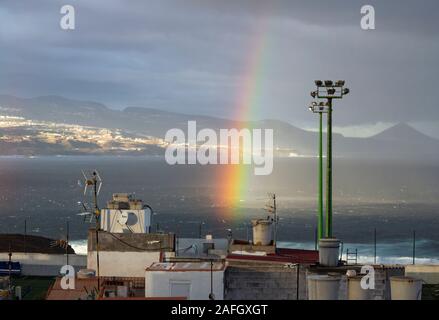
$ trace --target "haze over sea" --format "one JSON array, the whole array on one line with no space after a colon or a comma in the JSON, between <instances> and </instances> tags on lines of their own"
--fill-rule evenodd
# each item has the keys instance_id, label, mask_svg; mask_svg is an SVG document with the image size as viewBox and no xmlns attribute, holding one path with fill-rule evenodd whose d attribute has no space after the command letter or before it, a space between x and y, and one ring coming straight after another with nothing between
<instances>
[{"instance_id":1,"label":"haze over sea","mask_svg":"<svg viewBox=\"0 0 439 320\"><path fill-rule=\"evenodd\" d=\"M76 214L83 211L76 202L84 200L81 170L98 170L104 182L100 196L100 206L103 207L112 194L118 192L133 193L154 209L153 228L177 233L179 237L198 237L201 223L202 235L211 234L215 237L227 237L227 229L232 229L233 237L245 239L251 235L250 219L267 215L262 209L267 201L266 194L273 191L277 194L280 220L278 238L282 246L302 248L314 248L314 232L316 224L316 204L317 194L316 159L297 158L275 159L273 174L268 176L250 176L248 195L239 201L239 206L232 215L225 215L219 195L227 182L217 180L225 166L202 166L198 165L170 166L160 157L71 156L29 157L0 157L0 233L23 233L26 219L28 233L57 238L64 238L66 221L70 221L70 238L75 249L79 252L84 252L88 224ZM334 160L334 234L344 242L344 248L358 248L360 261L373 261L373 249L374 229L377 229L377 247L378 263L412 263L412 231L416 230L416 263L439 262L439 164L427 161L419 162L380 160L357 161L339 158Z\"/></svg>"}]
</instances>

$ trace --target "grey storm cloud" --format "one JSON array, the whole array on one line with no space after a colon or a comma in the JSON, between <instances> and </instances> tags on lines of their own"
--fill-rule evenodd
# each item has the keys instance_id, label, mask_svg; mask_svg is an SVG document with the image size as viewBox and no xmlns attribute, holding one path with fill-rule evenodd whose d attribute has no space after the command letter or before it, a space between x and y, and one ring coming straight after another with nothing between
<instances>
[{"instance_id":1,"label":"grey storm cloud","mask_svg":"<svg viewBox=\"0 0 439 320\"><path fill-rule=\"evenodd\" d=\"M50 94L102 102L111 107L142 106L181 112L233 117L237 112L243 93L249 96L243 101L252 101L250 117L283 119L294 124L303 124L314 121L306 107L312 99L309 95L315 79L346 79L352 94L336 104L336 125L343 126L382 122L408 122L439 121L439 110L435 97L439 67L437 60L439 53L439 1L335 0L330 1L196 0L127 1L117 0L39 0L15 1L3 0L0 4L0 63L1 67L0 92L26 97ZM61 5L72 4L76 10L76 31L63 31L59 26ZM366 4L374 5L376 12L376 30L366 32L360 28L360 8ZM246 92L247 82L253 83ZM249 61L256 55L253 66Z\"/></svg>"}]
</instances>

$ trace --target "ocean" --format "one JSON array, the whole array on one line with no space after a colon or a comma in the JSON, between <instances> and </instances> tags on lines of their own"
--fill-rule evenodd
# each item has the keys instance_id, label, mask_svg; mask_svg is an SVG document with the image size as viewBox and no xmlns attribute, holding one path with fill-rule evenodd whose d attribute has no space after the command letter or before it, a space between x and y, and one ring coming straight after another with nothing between
<instances>
[{"instance_id":1,"label":"ocean","mask_svg":"<svg viewBox=\"0 0 439 320\"><path fill-rule=\"evenodd\" d=\"M235 210L224 209L220 194L233 182L220 179L227 167L194 165L168 166L162 157L94 156L18 157L0 157L0 233L24 233L25 220L28 233L57 238L65 238L67 220L69 225L71 243L77 252L84 253L87 230L90 225L76 214L83 211L78 205L78 201L84 201L82 170L98 170L103 180L102 190L99 197L101 208L113 193L122 192L133 193L154 208L153 230L175 232L180 237L196 237L211 234L215 237L226 237L230 228L234 238L246 239L251 237L250 219L265 216L264 208L268 192L275 192L278 200L278 212L280 219L278 231L279 244L285 247L314 248L315 241L317 185L316 180L317 159L293 158L275 160L273 174L269 176L250 176L246 188ZM334 234L343 241L343 248L358 249L359 261L368 262L374 260L374 229L377 234L377 263L412 263L413 232L416 231L416 263L439 263L439 164L427 162L417 163L405 161L376 160L360 161L335 158L334 163Z\"/></svg>"}]
</instances>

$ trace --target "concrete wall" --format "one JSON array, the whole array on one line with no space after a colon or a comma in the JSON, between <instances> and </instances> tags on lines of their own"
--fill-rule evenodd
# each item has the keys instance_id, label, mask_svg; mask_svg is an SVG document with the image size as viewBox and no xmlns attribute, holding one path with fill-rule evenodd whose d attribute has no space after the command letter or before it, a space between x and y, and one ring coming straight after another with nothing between
<instances>
[{"instance_id":1,"label":"concrete wall","mask_svg":"<svg viewBox=\"0 0 439 320\"><path fill-rule=\"evenodd\" d=\"M225 273L225 300L258 300L262 299L269 300L297 300L297 266L288 266L282 263L264 263L230 262ZM306 266L299 267L299 299L303 300L306 299Z\"/></svg>"},{"instance_id":2,"label":"concrete wall","mask_svg":"<svg viewBox=\"0 0 439 320\"><path fill-rule=\"evenodd\" d=\"M12 261L21 263L22 269L22 274L32 276L55 276L59 275L61 267L66 264L66 255L62 254L52 254L30 253L13 253L12 257ZM87 264L87 256L81 255L69 254L69 264L75 268L75 271L79 271L79 269L85 268ZM0 261L9 261L8 253L0 253Z\"/></svg>"},{"instance_id":3,"label":"concrete wall","mask_svg":"<svg viewBox=\"0 0 439 320\"><path fill-rule=\"evenodd\" d=\"M153 234L119 233L113 234L103 231L99 231L99 251L132 251L136 252L155 251L174 251L175 241L175 234ZM96 251L96 234L94 229L90 229L88 235L88 251Z\"/></svg>"},{"instance_id":4,"label":"concrete wall","mask_svg":"<svg viewBox=\"0 0 439 320\"><path fill-rule=\"evenodd\" d=\"M99 254L100 276L117 277L144 277L145 273L145 268L151 265L152 263L160 261L160 251L136 252L104 251L100 251ZM96 251L90 251L87 256L87 268L97 270L96 259Z\"/></svg>"},{"instance_id":5,"label":"concrete wall","mask_svg":"<svg viewBox=\"0 0 439 320\"><path fill-rule=\"evenodd\" d=\"M424 280L426 284L439 284L439 265L407 265L405 269L405 275L408 276Z\"/></svg>"},{"instance_id":6,"label":"concrete wall","mask_svg":"<svg viewBox=\"0 0 439 320\"><path fill-rule=\"evenodd\" d=\"M210 271L151 271L147 270L145 276L145 297L171 297L171 287L172 283L180 283L190 285L190 295L187 299L194 300L208 300L210 292L211 275ZM224 300L224 271L213 271L213 291L216 300Z\"/></svg>"},{"instance_id":7,"label":"concrete wall","mask_svg":"<svg viewBox=\"0 0 439 320\"><path fill-rule=\"evenodd\" d=\"M119 233L111 234L104 231L99 231L99 272L100 276L116 277L144 277L145 272L145 268L156 262L160 262L162 257L174 256L175 234L153 234ZM88 235L88 244L87 267L91 269L97 270L96 243L96 235L95 230L90 229Z\"/></svg>"}]
</instances>

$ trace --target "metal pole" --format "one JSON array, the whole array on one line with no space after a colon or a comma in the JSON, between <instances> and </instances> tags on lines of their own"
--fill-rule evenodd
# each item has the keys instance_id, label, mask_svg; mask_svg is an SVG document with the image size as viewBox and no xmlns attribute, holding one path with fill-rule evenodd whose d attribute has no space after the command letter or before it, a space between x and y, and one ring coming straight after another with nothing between
<instances>
[{"instance_id":1,"label":"metal pole","mask_svg":"<svg viewBox=\"0 0 439 320\"><path fill-rule=\"evenodd\" d=\"M416 232L414 229L413 234L413 265L415 265L416 248Z\"/></svg>"},{"instance_id":2,"label":"metal pole","mask_svg":"<svg viewBox=\"0 0 439 320\"><path fill-rule=\"evenodd\" d=\"M318 246L318 230L316 227L314 230L314 235L315 249L317 252Z\"/></svg>"},{"instance_id":3,"label":"metal pole","mask_svg":"<svg viewBox=\"0 0 439 320\"><path fill-rule=\"evenodd\" d=\"M99 296L100 288L100 269L99 248L99 209L97 199L97 182L96 175L94 172L93 177L93 187L95 212L96 224L95 233L96 231L96 244L97 274L98 294Z\"/></svg>"},{"instance_id":4,"label":"metal pole","mask_svg":"<svg viewBox=\"0 0 439 320\"><path fill-rule=\"evenodd\" d=\"M273 203L274 217L275 221L274 228L274 247L276 251L277 239L277 215L276 200L276 196L277 195L273 194Z\"/></svg>"},{"instance_id":5,"label":"metal pole","mask_svg":"<svg viewBox=\"0 0 439 320\"><path fill-rule=\"evenodd\" d=\"M332 176L332 98L328 98L328 105L327 128L327 174L326 181L327 185L326 210L327 210L326 215L326 237L331 239L332 235Z\"/></svg>"},{"instance_id":6,"label":"metal pole","mask_svg":"<svg viewBox=\"0 0 439 320\"><path fill-rule=\"evenodd\" d=\"M24 223L24 241L23 246L24 246L23 250L25 254L26 252L26 244L27 228L27 221L25 218Z\"/></svg>"},{"instance_id":7,"label":"metal pole","mask_svg":"<svg viewBox=\"0 0 439 320\"><path fill-rule=\"evenodd\" d=\"M69 221L67 221L66 224L66 265L69 265L69 255L68 251L69 245Z\"/></svg>"},{"instance_id":8,"label":"metal pole","mask_svg":"<svg viewBox=\"0 0 439 320\"><path fill-rule=\"evenodd\" d=\"M211 291L210 289L211 293L211 297L213 297L213 260L211 260L211 289L210 287Z\"/></svg>"},{"instance_id":9,"label":"metal pole","mask_svg":"<svg viewBox=\"0 0 439 320\"><path fill-rule=\"evenodd\" d=\"M213 259L210 260L211 266L211 270L210 274L211 278L211 282L210 286L211 285L209 297L209 300L215 300L215 297L213 291Z\"/></svg>"},{"instance_id":10,"label":"metal pole","mask_svg":"<svg viewBox=\"0 0 439 320\"><path fill-rule=\"evenodd\" d=\"M11 245L9 242L9 254L8 252L9 260L8 262L9 266L9 275L8 288L10 294L12 286L11 280L12 268L12 256Z\"/></svg>"},{"instance_id":11,"label":"metal pole","mask_svg":"<svg viewBox=\"0 0 439 320\"><path fill-rule=\"evenodd\" d=\"M322 125L323 119L323 115L320 111L319 116L319 197L318 202L319 200L318 206L319 210L318 221L318 234L317 241L324 237L324 232L323 227L324 229L323 206L323 135L322 131L323 127Z\"/></svg>"},{"instance_id":12,"label":"metal pole","mask_svg":"<svg viewBox=\"0 0 439 320\"><path fill-rule=\"evenodd\" d=\"M299 262L296 266L297 270L296 268L296 300L299 300L299 288L300 272L300 265Z\"/></svg>"},{"instance_id":13,"label":"metal pole","mask_svg":"<svg viewBox=\"0 0 439 320\"><path fill-rule=\"evenodd\" d=\"M374 264L378 263L377 262L377 238L376 227L374 230Z\"/></svg>"}]
</instances>

